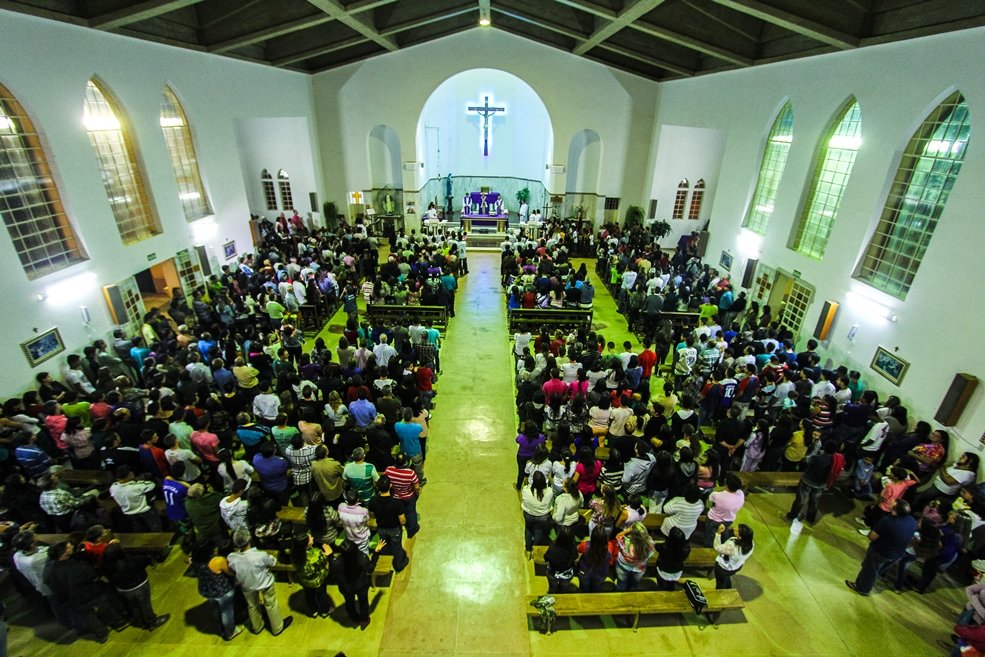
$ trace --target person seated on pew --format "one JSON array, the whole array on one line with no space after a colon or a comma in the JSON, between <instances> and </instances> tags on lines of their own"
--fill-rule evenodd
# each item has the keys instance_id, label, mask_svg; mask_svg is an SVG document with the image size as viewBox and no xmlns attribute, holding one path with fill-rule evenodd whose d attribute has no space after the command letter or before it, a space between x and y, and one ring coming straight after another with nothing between
<instances>
[{"instance_id":1,"label":"person seated on pew","mask_svg":"<svg viewBox=\"0 0 985 657\"><path fill-rule=\"evenodd\" d=\"M575 574L577 563L579 559L579 553L575 543L574 534L571 527L559 527L553 543L547 548L544 558L547 565L546 574L548 585L548 593L558 593L562 592L564 585L572 580Z\"/></svg>"},{"instance_id":2,"label":"person seated on pew","mask_svg":"<svg viewBox=\"0 0 985 657\"><path fill-rule=\"evenodd\" d=\"M660 531L666 538L674 527L680 528L688 539L697 527L698 519L705 509L700 490L696 484L690 483L685 486L683 496L672 498L663 505L663 513L667 515L660 527Z\"/></svg>"}]
</instances>

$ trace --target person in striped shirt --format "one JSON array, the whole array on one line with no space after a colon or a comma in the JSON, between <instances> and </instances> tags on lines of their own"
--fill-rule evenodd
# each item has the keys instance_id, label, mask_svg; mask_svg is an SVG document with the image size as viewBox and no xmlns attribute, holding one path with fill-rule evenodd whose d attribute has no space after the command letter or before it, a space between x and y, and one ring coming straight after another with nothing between
<instances>
[{"instance_id":1,"label":"person in striped shirt","mask_svg":"<svg viewBox=\"0 0 985 657\"><path fill-rule=\"evenodd\" d=\"M399 453L395 458L395 464L386 468L384 475L389 477L391 484L391 493L394 498L403 502L405 510L407 538L412 538L420 529L416 508L416 504L421 491L420 481L416 473L410 466L410 459L405 453Z\"/></svg>"}]
</instances>

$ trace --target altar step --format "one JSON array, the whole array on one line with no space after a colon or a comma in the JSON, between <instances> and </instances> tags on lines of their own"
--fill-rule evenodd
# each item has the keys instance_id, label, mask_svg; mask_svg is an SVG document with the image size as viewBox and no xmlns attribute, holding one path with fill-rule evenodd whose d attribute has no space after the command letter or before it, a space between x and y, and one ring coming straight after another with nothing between
<instances>
[{"instance_id":1,"label":"altar step","mask_svg":"<svg viewBox=\"0 0 985 657\"><path fill-rule=\"evenodd\" d=\"M485 229L474 227L473 232L469 233L466 239L467 248L472 249L494 249L498 251L502 242L506 240L506 234L502 232L497 232L491 229Z\"/></svg>"}]
</instances>

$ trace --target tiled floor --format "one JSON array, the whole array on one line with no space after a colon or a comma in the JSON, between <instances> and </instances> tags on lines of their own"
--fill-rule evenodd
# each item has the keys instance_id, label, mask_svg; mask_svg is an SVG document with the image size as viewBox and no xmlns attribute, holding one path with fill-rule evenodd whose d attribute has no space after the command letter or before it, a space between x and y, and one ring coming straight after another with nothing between
<instances>
[{"instance_id":1,"label":"tiled floor","mask_svg":"<svg viewBox=\"0 0 985 657\"><path fill-rule=\"evenodd\" d=\"M546 637L528 628L523 596L546 591L546 582L522 556L522 514L513 488L515 419L504 305L498 282L498 254L472 251L469 256L472 273L462 280L456 318L452 320L442 353L445 374L441 377L426 469L429 482L420 501L423 531L411 542L412 564L387 587L377 589L373 624L364 632L344 626L342 612L335 619L313 620L300 616L303 604L299 587L279 583L280 604L295 609L296 624L281 637L242 635L228 645L213 633L211 611L202 603L192 579L182 577L184 566L178 551L151 573L157 611L172 613L173 621L152 634L129 628L102 647L84 639L68 645L59 643L56 626L14 604L10 609L10 655L193 657L216 656L265 657L272 652L294 656L331 656L341 649L350 657L436 657L446 655L564 655L699 655L760 656L937 655L936 640L946 638L963 595L959 588L943 588L925 596L880 590L868 599L847 591L842 581L855 575L866 545L852 521L857 512L844 497L825 498L823 520L797 534L782 517L791 502L791 494L753 492L739 519L756 530L756 552L735 582L749 606L742 612L725 613L718 628L692 617L644 617L636 634L619 618L560 620L555 634ZM631 337L598 280L595 321L616 345ZM323 335L332 346L339 333L329 329Z\"/></svg>"}]
</instances>

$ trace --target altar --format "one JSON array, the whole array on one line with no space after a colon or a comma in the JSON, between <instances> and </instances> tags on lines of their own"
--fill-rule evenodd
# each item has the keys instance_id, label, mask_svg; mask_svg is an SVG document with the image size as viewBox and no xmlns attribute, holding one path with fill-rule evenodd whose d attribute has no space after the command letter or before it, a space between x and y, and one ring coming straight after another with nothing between
<instances>
[{"instance_id":1,"label":"altar","mask_svg":"<svg viewBox=\"0 0 985 657\"><path fill-rule=\"evenodd\" d=\"M498 233L505 233L508 223L509 216L504 206L502 198L498 192L486 191L468 192L463 199L461 217L463 229L467 232L471 232L474 226L495 226Z\"/></svg>"}]
</instances>

